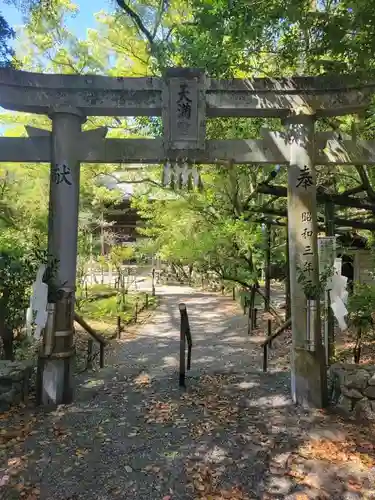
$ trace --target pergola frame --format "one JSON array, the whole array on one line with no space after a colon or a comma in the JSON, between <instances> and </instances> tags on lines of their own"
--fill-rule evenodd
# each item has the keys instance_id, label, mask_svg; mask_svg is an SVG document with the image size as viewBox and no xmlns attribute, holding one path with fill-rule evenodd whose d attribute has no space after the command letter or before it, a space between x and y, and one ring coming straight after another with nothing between
<instances>
[{"instance_id":1,"label":"pergola frame","mask_svg":"<svg viewBox=\"0 0 375 500\"><path fill-rule=\"evenodd\" d=\"M365 192L367 187L362 183L357 186L346 191L340 194L328 193L321 189L317 189L317 203L324 206L324 216L318 218L318 229L327 236L334 236L343 228L360 229L364 230L375 231L375 222L364 218L354 219L351 218L347 219L335 216L335 204L342 207L363 209L368 211L367 217L374 219L375 208L375 204L362 199L354 198L353 195ZM288 228L288 213L286 209L281 208L277 208L267 205L268 206L253 207L247 210L250 214L263 214L263 218L257 220L265 225L269 234L272 226L282 226ZM330 308L329 295L326 299L327 302L326 323L326 339L329 343L326 347L327 361L329 364L334 354L334 319L332 311ZM271 186L268 180L258 186L256 192L260 194L266 194L274 197L275 201L281 198L287 198L287 188L282 186L272 185ZM266 302L270 300L270 280L271 246L270 237L268 237L265 254L265 278ZM286 283L286 299L287 305L286 310L290 311L290 277L288 272ZM271 339L270 321L268 321L269 338ZM287 266L290 266L288 252L287 251ZM279 219L286 219L285 223ZM290 318L287 312L286 319Z\"/></svg>"},{"instance_id":2,"label":"pergola frame","mask_svg":"<svg viewBox=\"0 0 375 500\"><path fill-rule=\"evenodd\" d=\"M298 273L303 271L312 284L317 284L319 279L317 244L316 179L314 165L375 165L375 143L368 141L339 140L332 134L314 133L314 122L320 118L362 112L368 107L375 89L375 82L360 82L354 77L301 77L281 79L225 80L209 79L202 70L185 68L168 69L163 78L129 78L86 75L58 75L36 74L8 69L0 69L0 105L7 109L47 115L52 119L52 132L28 127L29 138L0 138L0 162L51 162L49 234L49 251L59 262L55 285L59 290L56 300L54 326L54 348L51 356L45 359L43 371L43 398L44 402L65 403L72 401L71 362L74 353L73 332L78 220L80 163L130 163L155 164L183 159L193 163L275 164L288 165L288 204L291 301L293 341L292 356L292 395L295 402L322 407L326 398L326 369L320 327L319 300L314 317L313 332L307 340L307 316L305 292L298 278ZM82 124L88 116L162 116L164 135L162 139L106 139L106 128L82 132ZM279 117L285 122L285 133L265 131L262 139L207 140L205 133L206 119L218 117Z\"/></svg>"},{"instance_id":3,"label":"pergola frame","mask_svg":"<svg viewBox=\"0 0 375 500\"><path fill-rule=\"evenodd\" d=\"M316 198L318 204L326 205L329 204L350 208L364 209L368 212L366 216L374 219L375 209L375 203L370 203L366 200L351 197L349 195L325 193L318 190ZM364 218L345 218L338 216L333 216L333 221L335 226L366 230L375 231L375 222ZM261 183L257 189L257 193L273 196L277 199L282 198L287 198L287 190L284 186L272 185L268 183ZM253 213L259 213L272 216L284 218L288 218L288 213L286 209L269 206L262 206L249 209L248 212ZM361 185L353 189L357 193L364 192L365 188ZM323 231L325 227L321 225ZM319 218L318 223L319 226Z\"/></svg>"}]
</instances>

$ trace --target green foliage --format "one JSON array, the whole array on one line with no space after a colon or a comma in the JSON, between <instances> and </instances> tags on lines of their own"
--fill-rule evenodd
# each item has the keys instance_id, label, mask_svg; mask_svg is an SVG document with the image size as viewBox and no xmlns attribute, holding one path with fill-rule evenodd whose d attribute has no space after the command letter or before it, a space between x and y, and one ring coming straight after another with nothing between
<instances>
[{"instance_id":1,"label":"green foliage","mask_svg":"<svg viewBox=\"0 0 375 500\"><path fill-rule=\"evenodd\" d=\"M353 293L349 296L348 303L349 321L356 329L360 329L364 333L369 332L373 327L373 316L375 309L375 285L355 283L354 289Z\"/></svg>"},{"instance_id":2,"label":"green foliage","mask_svg":"<svg viewBox=\"0 0 375 500\"><path fill-rule=\"evenodd\" d=\"M109 287L107 284L95 283L96 284L92 284L87 287L87 292L89 296L102 293L109 293L113 292L113 288ZM76 295L78 296L82 296L86 294L86 290L84 287L80 286L78 288L77 286L77 291Z\"/></svg>"},{"instance_id":3,"label":"green foliage","mask_svg":"<svg viewBox=\"0 0 375 500\"><path fill-rule=\"evenodd\" d=\"M193 266L195 270L202 273L213 272L221 279L236 281L247 287L256 281L264 261L264 236L260 222L255 222L257 218L256 209L262 201L262 196L256 193L257 184L269 175L270 170L266 167L261 169L251 169L239 166L225 168L219 167L206 167L201 169L204 188L203 192L173 192L151 186L150 190L153 200L149 202L147 194L136 197L132 202L146 221L145 227L139 229L140 233L150 239L144 246L143 251L159 255L161 259L179 266ZM274 229L273 254L275 258L285 263L285 240L283 230Z\"/></svg>"},{"instance_id":4,"label":"green foliage","mask_svg":"<svg viewBox=\"0 0 375 500\"><path fill-rule=\"evenodd\" d=\"M84 307L82 309L82 314L86 316L91 319L101 320L102 319L110 319L114 321L117 317L119 315L125 320L130 318L132 314L132 308L133 300L129 299L126 310L120 312L118 309L117 297L115 296L113 297L103 298L93 301L85 303Z\"/></svg>"},{"instance_id":5,"label":"green foliage","mask_svg":"<svg viewBox=\"0 0 375 500\"><path fill-rule=\"evenodd\" d=\"M0 287L2 314L5 314L4 321L6 326L13 330L19 328L24 322L24 318L25 310L28 306L30 287L36 276L37 264L33 258L27 255L18 255L14 253L4 251L0 253Z\"/></svg>"},{"instance_id":6,"label":"green foliage","mask_svg":"<svg viewBox=\"0 0 375 500\"><path fill-rule=\"evenodd\" d=\"M118 311L125 311L127 304L127 298L130 286L136 281L136 276L133 271L133 270L129 265L131 260L134 256L134 250L132 247L119 245L114 245L111 249L109 256L108 262L112 264L116 269L118 276L118 284L117 305Z\"/></svg>"},{"instance_id":7,"label":"green foliage","mask_svg":"<svg viewBox=\"0 0 375 500\"><path fill-rule=\"evenodd\" d=\"M190 23L183 23L176 35L179 47L188 63L193 66L199 61L211 74L227 76L253 74L264 76L285 76L295 74L304 74L363 71L373 69L375 41L375 18L373 12L373 2L349 2L345 0L330 2L308 2L301 0L270 0L252 3L250 9L247 0L222 1L192 0L192 18Z\"/></svg>"},{"instance_id":8,"label":"green foliage","mask_svg":"<svg viewBox=\"0 0 375 500\"><path fill-rule=\"evenodd\" d=\"M324 293L327 287L327 283L334 273L334 269L328 266L319 272L319 282L316 284L312 283L310 275L303 269L297 266L297 281L302 285L306 298L311 300L312 299L318 300L324 298Z\"/></svg>"},{"instance_id":9,"label":"green foliage","mask_svg":"<svg viewBox=\"0 0 375 500\"><path fill-rule=\"evenodd\" d=\"M31 286L35 279L39 267L42 263L47 265L44 281L49 285L50 301L55 290L52 283L57 264L56 261L48 256L47 252L40 248L38 242L34 242L34 247L30 249L22 248L19 243L12 248L0 247L0 337L2 338L3 348L7 359L12 359L13 355L13 339L16 332L19 334L25 323L25 313L28 306L31 293Z\"/></svg>"},{"instance_id":10,"label":"green foliage","mask_svg":"<svg viewBox=\"0 0 375 500\"><path fill-rule=\"evenodd\" d=\"M9 65L10 60L13 55L13 51L9 46L9 42L14 36L14 32L0 12L0 67Z\"/></svg>"},{"instance_id":11,"label":"green foliage","mask_svg":"<svg viewBox=\"0 0 375 500\"><path fill-rule=\"evenodd\" d=\"M364 340L374 340L374 324L373 317L375 305L375 285L355 283L354 290L350 296L348 301L349 323L353 327L355 334L355 345L353 349L353 357L355 363L359 363L361 354L362 344Z\"/></svg>"},{"instance_id":12,"label":"green foliage","mask_svg":"<svg viewBox=\"0 0 375 500\"><path fill-rule=\"evenodd\" d=\"M268 0L250 4L244 0L202 0L161 2L153 0L134 2L117 0L118 12L96 14L96 26L88 31L85 39L76 38L67 27L67 19L79 9L71 0L53 0L48 10L43 2L35 0L25 28L19 38L16 57L23 69L46 72L107 74L113 76L139 76L160 75L167 65L204 67L212 77L290 76L295 74L350 73L358 71L370 76L374 68L375 34L374 2L319 2ZM203 192L172 192L159 186L161 171L157 168L147 172L146 189L138 187L145 173L125 173L122 180L137 183L133 203L148 222L139 232L148 238L141 250L142 255L158 255L180 269L192 268L203 273L212 272L219 278L237 281L246 287L255 282L264 263L264 237L261 229L262 217L258 210L265 205L274 210L286 210L286 202L257 193L258 185L269 179L274 166L225 165L200 167L204 188ZM0 199L0 247L12 248L11 242L18 239L30 241L35 233L46 243L47 215L48 165L4 166L2 172L8 171L15 176L6 180ZM113 175L119 166L85 164L81 171L79 243L79 275L83 277L89 257L99 253L110 232L103 227L103 214L107 205L120 199L120 192L98 185L102 174ZM375 200L375 170L352 166L318 167L316 180L327 195L341 193L361 183L367 186L365 193L370 200ZM237 138L259 138L261 127L267 126L277 131L282 128L278 119L219 118L207 121L207 136L214 139ZM162 130L160 117L135 119L90 117L85 127L110 126L109 137L160 137ZM316 125L318 130L338 130L365 138L374 136L374 114L371 109L364 117L321 118ZM7 133L24 135L23 123L50 129L48 118L42 116L4 113L1 117L2 125L14 125ZM273 232L272 263L285 264L285 229L276 227ZM115 249L109 258L122 274L122 298L126 292L127 268L121 264L132 257L122 255L120 249ZM278 185L287 185L287 170L280 168L275 179ZM341 208L336 217L354 218L357 210ZM307 291L307 295L320 295L323 279L317 289Z\"/></svg>"},{"instance_id":13,"label":"green foliage","mask_svg":"<svg viewBox=\"0 0 375 500\"><path fill-rule=\"evenodd\" d=\"M123 245L114 245L111 249L109 255L109 262L117 268L122 267L124 263L131 261L134 257L134 250L131 246Z\"/></svg>"},{"instance_id":14,"label":"green foliage","mask_svg":"<svg viewBox=\"0 0 375 500\"><path fill-rule=\"evenodd\" d=\"M118 316L121 317L122 322L127 323L131 322L134 319L136 303L138 301L139 310L145 305L145 294L128 294L123 310L119 310L117 297L115 296L99 299L85 303L82 309L82 315L88 319L104 321L115 324ZM148 296L149 306L152 306L155 302L155 297Z\"/></svg>"}]
</instances>

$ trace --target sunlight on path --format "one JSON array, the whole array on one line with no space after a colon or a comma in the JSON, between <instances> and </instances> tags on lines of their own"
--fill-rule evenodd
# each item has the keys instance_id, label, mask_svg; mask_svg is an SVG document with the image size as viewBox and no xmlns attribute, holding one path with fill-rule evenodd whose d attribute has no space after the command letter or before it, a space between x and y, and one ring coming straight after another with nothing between
<instances>
[{"instance_id":1,"label":"sunlight on path","mask_svg":"<svg viewBox=\"0 0 375 500\"><path fill-rule=\"evenodd\" d=\"M232 299L213 294L196 292L186 287L164 287L158 292L163 298L150 323L138 326L138 333L115 344L114 365L97 372L88 372L81 376L74 404L60 407L53 411L15 409L0 420L0 500L302 500L317 499L348 500L375 499L375 450L373 433L323 412L305 410L294 405L289 398L289 374L275 369L266 375L260 371L260 350L256 338L247 336L246 319ZM178 387L179 316L178 305L182 300L187 304L194 344L192 369L185 391Z\"/></svg>"},{"instance_id":2,"label":"sunlight on path","mask_svg":"<svg viewBox=\"0 0 375 500\"><path fill-rule=\"evenodd\" d=\"M139 367L149 371L153 377L163 377L167 374L177 373L179 358L179 341L180 317L178 306L180 302L186 302L193 341L192 369L189 375L194 376L202 372L211 372L227 370L250 371L261 369L261 348L256 344L257 338L249 338L247 334L247 318L243 313L238 304L230 298L211 293L199 292L189 287L161 287L158 293L161 297L160 305L149 323L139 327L137 334L128 340L124 334L124 339L119 343L121 347L116 354L115 364L125 365L130 368Z\"/></svg>"}]
</instances>

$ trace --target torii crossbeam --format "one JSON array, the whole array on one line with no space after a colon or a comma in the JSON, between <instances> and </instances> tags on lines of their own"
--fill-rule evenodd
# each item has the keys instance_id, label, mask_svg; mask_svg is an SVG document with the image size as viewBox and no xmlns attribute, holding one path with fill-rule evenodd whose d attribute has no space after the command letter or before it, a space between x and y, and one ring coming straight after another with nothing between
<instances>
[{"instance_id":1,"label":"torii crossbeam","mask_svg":"<svg viewBox=\"0 0 375 500\"><path fill-rule=\"evenodd\" d=\"M74 295L75 291L80 163L127 163L158 164L168 160L186 159L191 162L211 164L226 161L248 164L288 164L288 211L293 341L292 370L292 394L295 402L321 407L326 403L326 370L320 329L319 300L314 321L313 341L307 339L307 300L297 275L300 269L313 284L318 284L319 274L318 268L315 165L339 164L344 165L375 164L375 144L371 141L340 141L336 138L314 132L314 122L322 117L362 112L368 107L375 89L375 83L359 81L356 77L300 77L280 79L217 80L207 77L202 69L174 68L166 71L164 78L130 78L89 75L59 75L37 74L7 69L0 69L0 105L7 109L48 115L52 121L52 132L29 128L29 138L0 138L0 162L51 162L49 251L59 262L55 285L60 289L56 307L54 352L45 361L43 377L44 402L65 403L72 401L71 364L73 349ZM106 139L106 128L82 132L82 124L88 116L162 116L164 136L156 139ZM207 117L277 117L284 121L285 132L265 132L262 139L207 140L205 130Z\"/></svg>"}]
</instances>

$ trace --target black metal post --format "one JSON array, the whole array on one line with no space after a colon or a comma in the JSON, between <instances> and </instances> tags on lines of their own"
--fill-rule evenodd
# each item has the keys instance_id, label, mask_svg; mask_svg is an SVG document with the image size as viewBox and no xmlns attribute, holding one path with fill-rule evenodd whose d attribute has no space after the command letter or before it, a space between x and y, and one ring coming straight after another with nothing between
<instances>
[{"instance_id":1,"label":"black metal post","mask_svg":"<svg viewBox=\"0 0 375 500\"><path fill-rule=\"evenodd\" d=\"M192 339L186 305L183 303L179 303L179 308L181 320L180 327L180 366L179 385L185 387L185 371L190 370L191 366L192 343ZM185 363L185 352L186 342L188 347L187 358L187 363Z\"/></svg>"},{"instance_id":2,"label":"black metal post","mask_svg":"<svg viewBox=\"0 0 375 500\"><path fill-rule=\"evenodd\" d=\"M180 326L180 353L179 376L179 387L185 387L185 331L183 317L186 312L186 305L182 303L178 305L181 317Z\"/></svg>"},{"instance_id":3,"label":"black metal post","mask_svg":"<svg viewBox=\"0 0 375 500\"><path fill-rule=\"evenodd\" d=\"M334 321L334 317L333 312L331 308L330 297L329 293L327 293L327 312L327 320L328 342L328 365L330 365L335 353L335 344ZM334 211L334 204L331 202L326 202L325 207L325 228L326 236L335 236Z\"/></svg>"},{"instance_id":4,"label":"black metal post","mask_svg":"<svg viewBox=\"0 0 375 500\"><path fill-rule=\"evenodd\" d=\"M135 307L135 311L134 322L136 323L138 319L138 314L139 304L138 297L136 298Z\"/></svg>"},{"instance_id":5,"label":"black metal post","mask_svg":"<svg viewBox=\"0 0 375 500\"><path fill-rule=\"evenodd\" d=\"M153 268L152 271L152 296L155 296L155 268Z\"/></svg>"},{"instance_id":6,"label":"black metal post","mask_svg":"<svg viewBox=\"0 0 375 500\"><path fill-rule=\"evenodd\" d=\"M255 312L254 304L255 300L255 286L254 284L251 288L249 301L248 304L248 335L251 335L254 327L254 317L256 313ZM255 320L255 325L256 323L256 318Z\"/></svg>"},{"instance_id":7,"label":"black metal post","mask_svg":"<svg viewBox=\"0 0 375 500\"><path fill-rule=\"evenodd\" d=\"M93 339L89 338L91 339L88 339L87 348L87 357L86 368L88 369L92 369L93 363Z\"/></svg>"},{"instance_id":8,"label":"black metal post","mask_svg":"<svg viewBox=\"0 0 375 500\"><path fill-rule=\"evenodd\" d=\"M265 311L269 314L270 310L271 284L271 279L270 275L271 267L271 224L267 223L266 225L265 244L266 242L265 249ZM267 337L271 336L272 332L272 322L268 317L267 322ZM271 348L271 342L270 345Z\"/></svg>"},{"instance_id":9,"label":"black metal post","mask_svg":"<svg viewBox=\"0 0 375 500\"><path fill-rule=\"evenodd\" d=\"M121 316L117 316L117 336L119 340L121 337Z\"/></svg>"},{"instance_id":10,"label":"black metal post","mask_svg":"<svg viewBox=\"0 0 375 500\"><path fill-rule=\"evenodd\" d=\"M253 306L252 321L252 328L255 329L257 328L257 317L258 309L254 307Z\"/></svg>"},{"instance_id":11,"label":"black metal post","mask_svg":"<svg viewBox=\"0 0 375 500\"><path fill-rule=\"evenodd\" d=\"M268 344L264 344L263 349L263 372L267 372L268 350Z\"/></svg>"},{"instance_id":12,"label":"black metal post","mask_svg":"<svg viewBox=\"0 0 375 500\"><path fill-rule=\"evenodd\" d=\"M104 366L104 349L105 345L102 343L98 344L100 345L100 361L99 359L100 368L103 368Z\"/></svg>"}]
</instances>

